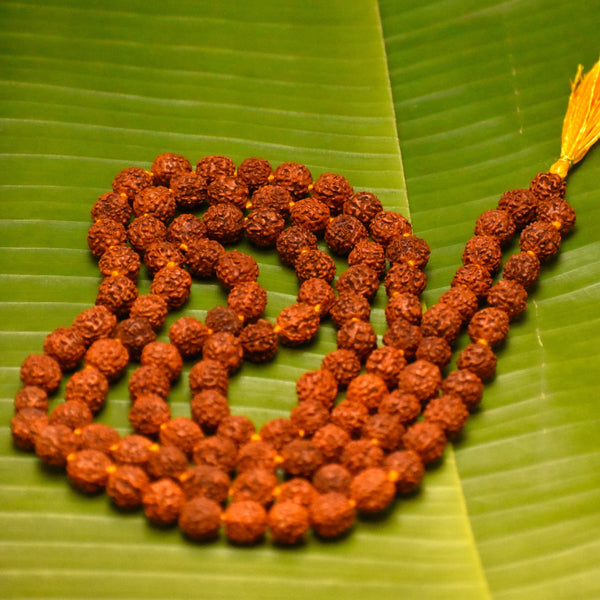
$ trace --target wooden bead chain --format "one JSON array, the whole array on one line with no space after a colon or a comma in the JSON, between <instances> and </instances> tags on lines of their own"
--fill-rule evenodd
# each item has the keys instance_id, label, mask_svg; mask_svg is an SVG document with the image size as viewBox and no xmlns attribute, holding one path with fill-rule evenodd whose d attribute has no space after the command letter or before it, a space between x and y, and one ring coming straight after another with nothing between
<instances>
[{"instance_id":1,"label":"wooden bead chain","mask_svg":"<svg viewBox=\"0 0 600 600\"><path fill-rule=\"evenodd\" d=\"M95 305L46 337L42 354L28 355L20 370L23 387L16 396L12 432L16 446L35 452L47 464L64 467L72 484L85 493L105 492L124 510L142 506L149 520L166 526L177 522L187 537L200 542L216 538L222 527L228 540L241 544L255 543L266 534L277 544L299 544L311 527L319 537L338 538L352 527L357 513L377 513L418 487L427 465L440 461L446 442L459 433L482 398L483 382L493 376L496 366L495 347L507 336L509 324L526 309L527 289L536 280L541 264L555 254L576 220L574 211L564 200L564 178L551 172L537 175L528 189L505 192L495 209L486 211L478 220L450 289L423 314L419 297L425 288L429 248L401 214L385 210L374 194L354 191L344 177L326 172L313 183L307 167L287 162L273 170L265 159L249 158L237 167L225 156L210 156L199 161L194 170L188 160L177 154L158 155L150 170L126 168L113 181L113 191L101 196L93 207L88 243L103 275ZM227 399L229 377L247 360L258 362L272 359L279 344L298 347L312 340L326 317L337 326L337 349L325 356L320 369L304 373L296 383L298 402L288 418L271 419L257 432L248 417L230 414ZM276 248L282 262L294 268L300 283L297 302L283 309L273 325L262 317L268 299L258 281L258 264L249 254L224 248L245 236L254 246ZM209 309L204 323L190 316L179 317L169 329L170 343L155 340L170 310L181 308L190 294L192 278L215 277L228 291L228 305ZM120 377L131 360L140 362L129 379L131 434L122 436L112 428L92 421L103 405L111 382ZM190 370L191 417L172 417L166 399L186 360L196 361ZM388 326L381 347L369 319L372 301L382 281L388 297L385 313ZM442 377L459 333L465 326L472 342L458 356L457 369ZM491 282L501 263L502 248L520 230L520 252L507 259L499 283ZM321 236L334 254L348 257L349 268L335 279L335 262L316 245ZM138 295L135 283L143 261L153 278L148 295ZM49 398L67 372L65 402L48 411ZM202 219L192 214L208 203Z\"/></svg>"}]
</instances>

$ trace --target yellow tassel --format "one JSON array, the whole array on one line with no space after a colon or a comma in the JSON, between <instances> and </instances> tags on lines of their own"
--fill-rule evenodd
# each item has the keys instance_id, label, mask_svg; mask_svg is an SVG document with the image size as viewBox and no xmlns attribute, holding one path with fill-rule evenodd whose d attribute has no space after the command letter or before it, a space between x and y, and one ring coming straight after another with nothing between
<instances>
[{"instance_id":1,"label":"yellow tassel","mask_svg":"<svg viewBox=\"0 0 600 600\"><path fill-rule=\"evenodd\" d=\"M575 79L571 85L571 93L566 115L563 123L561 153L560 157L550 168L550 172L555 173L565 178L570 167L580 161L600 137L600 62L599 60L587 74L583 76L583 66L579 65Z\"/></svg>"}]
</instances>

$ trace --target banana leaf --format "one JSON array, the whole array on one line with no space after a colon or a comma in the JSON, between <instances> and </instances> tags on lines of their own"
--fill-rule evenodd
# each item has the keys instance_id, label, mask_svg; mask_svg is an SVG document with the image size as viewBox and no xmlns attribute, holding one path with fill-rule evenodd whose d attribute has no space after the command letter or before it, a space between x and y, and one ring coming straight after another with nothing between
<instances>
[{"instance_id":1,"label":"banana leaf","mask_svg":"<svg viewBox=\"0 0 600 600\"><path fill-rule=\"evenodd\" d=\"M209 154L225 154L238 164L248 156L262 156L275 165L289 160L306 164L315 178L325 172L340 172L356 189L376 192L386 208L404 213L432 249L424 301L431 306L448 286L479 214L495 205L504 190L523 187L557 158L570 83L580 62L588 68L597 60L599 3L522 0L507 2L371 0L216 2L184 0L148 3L135 0L0 2L1 87L0 314L0 594L7 598L373 598L590 598L600 596L600 458L598 390L600 319L599 149L569 173L567 199L578 213L577 226L564 240L559 256L544 266L524 316L511 326L510 336L499 351L497 373L460 437L447 447L442 463L429 469L420 490L374 518L360 517L350 535L329 543L311 535L300 547L281 548L266 541L251 548L233 546L222 537L214 543L193 544L176 528L152 527L141 512L119 511L104 494L89 497L73 489L62 469L53 469L13 446L9 426L23 358L41 350L45 336L94 303L100 276L86 243L91 207L121 169L131 166L149 168L156 154L175 151L194 162ZM247 415L257 424L288 414L295 403L295 379L304 371L319 367L323 355L335 348L335 329L324 323L315 342L299 349L282 349L269 365L245 365L232 379L229 397L233 413ZM272 320L298 293L294 273L270 253L241 245L258 259L261 283L270 291L266 317ZM210 307L226 302L226 293L214 282L194 281L189 302L170 317L159 339L167 339L167 326L184 313L203 318ZM128 432L127 377L112 388L100 420ZM174 415L189 415L188 363L169 400ZM379 334L385 329L385 294L379 290L371 318ZM139 290L148 291L149 279L142 274ZM61 402L64 384L52 404Z\"/></svg>"}]
</instances>

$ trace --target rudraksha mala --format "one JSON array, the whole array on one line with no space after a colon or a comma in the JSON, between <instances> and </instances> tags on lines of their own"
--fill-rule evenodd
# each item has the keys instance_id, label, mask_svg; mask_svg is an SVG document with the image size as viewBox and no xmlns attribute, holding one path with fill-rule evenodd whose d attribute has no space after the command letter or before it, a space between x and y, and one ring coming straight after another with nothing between
<instances>
[{"instance_id":1,"label":"rudraksha mala","mask_svg":"<svg viewBox=\"0 0 600 600\"><path fill-rule=\"evenodd\" d=\"M481 401L484 383L496 373L496 348L507 336L510 323L526 309L527 291L536 280L542 264L558 252L562 238L572 230L576 214L564 198L568 165L582 158L564 150L549 172L538 174L527 188L504 193L496 206L480 215L451 285L435 305L422 312L420 296L425 288L429 248L402 215L384 209L376 195L354 191L344 177L327 172L313 182L308 168L289 161L273 169L266 159L248 158L237 167L226 156L205 156L194 168L186 158L172 153L157 156L149 171L135 167L122 170L93 207L88 242L103 277L94 306L77 315L70 327L59 327L46 337L42 353L30 355L23 361L11 427L15 445L34 452L47 464L65 468L71 483L84 493L106 492L120 509L143 508L149 520L160 525L178 524L188 538L199 541L215 539L222 528L231 543L253 544L268 534L276 544L299 544L311 527L320 538L337 538L351 529L357 515L385 511L397 496L414 492L428 467L441 459L446 443L459 433ZM275 418L257 430L248 417L230 414L227 398L229 379L244 363L271 360L280 344L300 347L314 338L324 318L337 326L337 349L324 356L320 369L304 373L296 383L298 402L288 418ZM283 309L274 324L263 318L268 295L258 282L259 268L253 257L230 247L245 235L254 246L276 249L282 262L295 270L300 284L297 302ZM192 278L216 278L228 292L227 304L209 310L204 321L183 315L168 328L169 342L156 340L169 311L183 307L190 293ZM103 406L111 383L121 377L131 360L139 364L129 378L131 434L121 436L114 428L93 421ZM172 383L179 377L185 360L194 363L189 372L190 417L172 417L167 400ZM372 300L383 282L388 299L382 346L369 320ZM456 370L446 372L454 344L464 328L472 341L458 355ZM519 251L505 262L500 280L493 280L501 265L503 247L519 231ZM143 262L152 278L150 293L139 296L136 281ZM348 268L336 277L336 264L318 241L320 237L333 254L348 257ZM49 410L50 397L67 375L65 401Z\"/></svg>"}]
</instances>

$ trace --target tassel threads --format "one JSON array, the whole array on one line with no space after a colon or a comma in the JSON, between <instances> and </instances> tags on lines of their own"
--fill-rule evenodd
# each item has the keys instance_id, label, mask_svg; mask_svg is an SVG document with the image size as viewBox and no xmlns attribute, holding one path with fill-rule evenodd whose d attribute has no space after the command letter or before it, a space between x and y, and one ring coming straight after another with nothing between
<instances>
[{"instance_id":1,"label":"tassel threads","mask_svg":"<svg viewBox=\"0 0 600 600\"><path fill-rule=\"evenodd\" d=\"M575 79L571 85L571 93L566 115L563 123L561 153L560 157L550 168L550 172L555 173L565 178L570 167L581 160L600 137L600 62L599 60L587 74L583 77L583 66L579 65Z\"/></svg>"}]
</instances>

